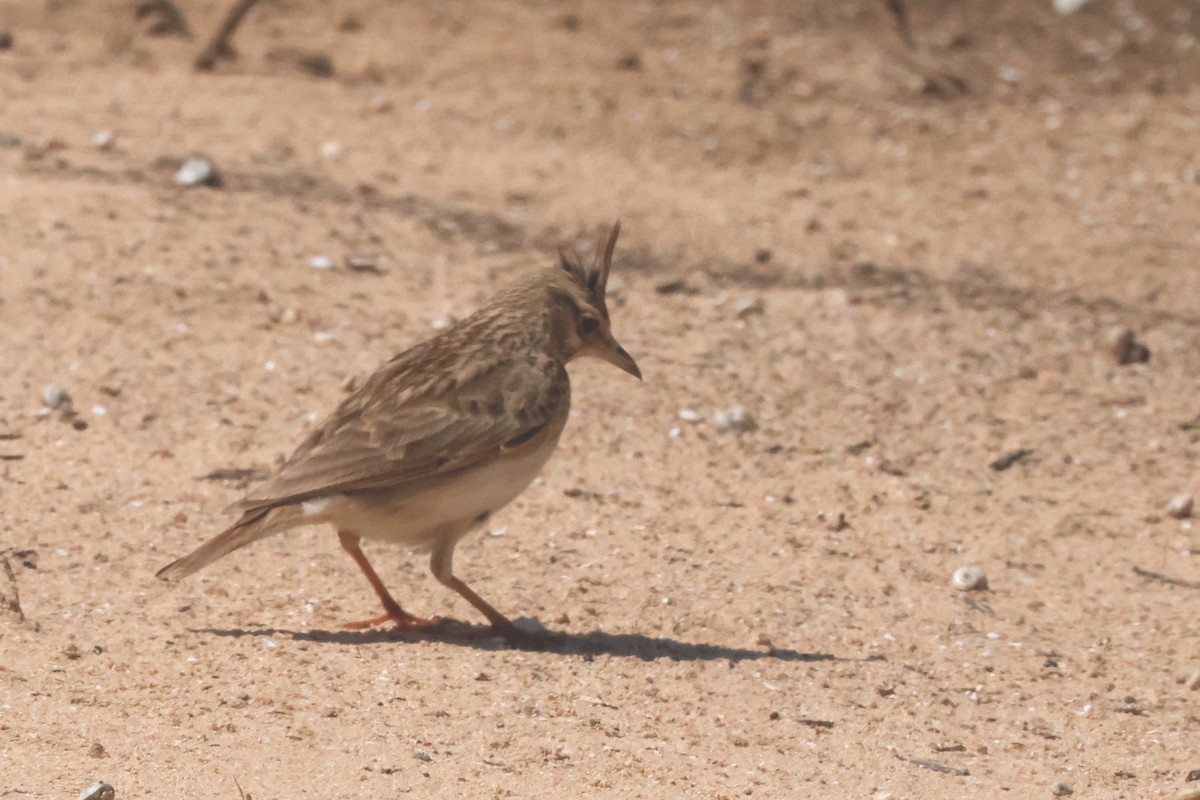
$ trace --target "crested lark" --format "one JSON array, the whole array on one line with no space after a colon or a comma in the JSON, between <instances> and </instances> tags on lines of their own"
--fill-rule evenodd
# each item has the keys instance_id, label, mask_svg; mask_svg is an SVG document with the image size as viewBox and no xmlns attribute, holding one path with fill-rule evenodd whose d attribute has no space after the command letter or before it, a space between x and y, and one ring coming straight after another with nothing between
<instances>
[{"instance_id":1,"label":"crested lark","mask_svg":"<svg viewBox=\"0 0 1200 800\"><path fill-rule=\"evenodd\" d=\"M431 552L431 571L438 581L460 594L487 617L495 631L512 641L524 637L520 630L452 573L452 556L459 540L522 492L532 481L554 450L567 419L569 406L568 362L580 355L596 356L641 379L635 360L613 339L605 299L606 283L620 223L599 241L590 267L563 253L560 264L525 276L462 322L398 355L380 368L303 441L277 473L233 507L243 514L230 528L156 573L165 580L183 578L231 552L267 536L301 525L329 523L336 527L341 544L365 574L387 613L346 627L361 629L390 621L407 630L431 624L405 611L392 597L359 548L362 537Z\"/></svg>"}]
</instances>

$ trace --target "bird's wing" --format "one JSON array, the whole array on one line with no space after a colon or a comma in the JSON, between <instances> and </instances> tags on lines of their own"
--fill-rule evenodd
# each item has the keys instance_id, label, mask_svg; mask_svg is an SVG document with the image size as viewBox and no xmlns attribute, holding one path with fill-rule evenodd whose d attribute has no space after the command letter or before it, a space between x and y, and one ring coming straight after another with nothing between
<instances>
[{"instance_id":1,"label":"bird's wing","mask_svg":"<svg viewBox=\"0 0 1200 800\"><path fill-rule=\"evenodd\" d=\"M297 450L277 474L235 506L244 511L283 505L322 495L388 488L399 490L431 477L452 473L506 455L534 437L549 424L564 417L569 401L569 383L563 365L548 357L501 360L456 382L451 392L435 381L417 381L401 373L368 383L348 399Z\"/></svg>"}]
</instances>

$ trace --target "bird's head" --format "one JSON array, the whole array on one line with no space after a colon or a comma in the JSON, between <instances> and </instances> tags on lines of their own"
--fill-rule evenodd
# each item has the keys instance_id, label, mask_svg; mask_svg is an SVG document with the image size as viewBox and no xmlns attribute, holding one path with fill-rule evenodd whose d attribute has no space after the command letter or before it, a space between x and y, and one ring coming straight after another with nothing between
<instances>
[{"instance_id":1,"label":"bird's head","mask_svg":"<svg viewBox=\"0 0 1200 800\"><path fill-rule=\"evenodd\" d=\"M585 266L577 255L560 250L560 264L555 270L557 274L551 284L551 335L554 345L564 362L578 356L592 356L606 361L641 380L642 376L638 365L625 349L616 341L611 332L609 315L605 299L607 280L620 228L619 220L606 235L599 239L590 265Z\"/></svg>"}]
</instances>

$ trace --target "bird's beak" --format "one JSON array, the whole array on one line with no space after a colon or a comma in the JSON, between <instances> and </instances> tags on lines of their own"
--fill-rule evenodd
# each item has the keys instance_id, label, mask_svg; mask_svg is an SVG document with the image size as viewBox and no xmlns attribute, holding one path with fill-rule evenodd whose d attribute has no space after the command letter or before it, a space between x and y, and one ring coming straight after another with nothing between
<instances>
[{"instance_id":1,"label":"bird's beak","mask_svg":"<svg viewBox=\"0 0 1200 800\"><path fill-rule=\"evenodd\" d=\"M615 366L642 381L642 375L640 369L630 354L614 340L610 338L607 346L593 349L592 354Z\"/></svg>"}]
</instances>

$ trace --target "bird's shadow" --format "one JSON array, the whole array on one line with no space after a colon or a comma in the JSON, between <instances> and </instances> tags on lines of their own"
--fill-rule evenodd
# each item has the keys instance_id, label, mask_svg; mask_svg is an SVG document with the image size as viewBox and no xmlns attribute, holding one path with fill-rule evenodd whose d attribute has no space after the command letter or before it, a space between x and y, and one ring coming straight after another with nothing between
<instances>
[{"instance_id":1,"label":"bird's shadow","mask_svg":"<svg viewBox=\"0 0 1200 800\"><path fill-rule=\"evenodd\" d=\"M296 641L336 645L367 645L404 642L434 641L482 650L510 649L594 658L603 655L652 661L661 658L682 662L724 660L732 662L774 660L789 662L862 661L883 660L880 656L846 657L820 652L801 652L793 649L765 646L761 649L747 649L716 644L684 642L667 637L653 637L635 633L609 633L602 630L580 633L545 629L537 619L524 618L515 621L521 629L538 631L520 642L508 642L496 635L490 627L465 623L455 620L445 620L434 628L417 631L405 631L389 628L365 630L309 630L299 631L270 628L193 628L191 632L237 638L250 636L286 637Z\"/></svg>"}]
</instances>

